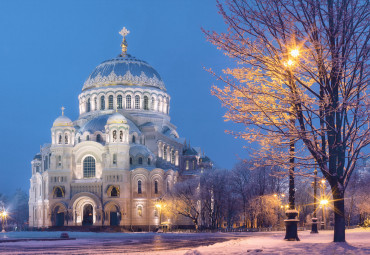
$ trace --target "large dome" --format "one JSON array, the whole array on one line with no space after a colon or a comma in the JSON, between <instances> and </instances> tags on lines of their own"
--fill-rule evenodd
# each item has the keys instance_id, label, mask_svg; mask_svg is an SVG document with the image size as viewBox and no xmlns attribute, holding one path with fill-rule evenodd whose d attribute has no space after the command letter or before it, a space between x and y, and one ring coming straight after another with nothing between
<instances>
[{"instance_id":1,"label":"large dome","mask_svg":"<svg viewBox=\"0 0 370 255\"><path fill-rule=\"evenodd\" d=\"M98 65L85 82L82 91L92 88L95 88L107 86L118 85L145 86L158 88L165 91L166 90L163 82L159 74L154 68L144 61L138 59L128 54L124 55L121 55L113 59L105 61Z\"/></svg>"}]
</instances>

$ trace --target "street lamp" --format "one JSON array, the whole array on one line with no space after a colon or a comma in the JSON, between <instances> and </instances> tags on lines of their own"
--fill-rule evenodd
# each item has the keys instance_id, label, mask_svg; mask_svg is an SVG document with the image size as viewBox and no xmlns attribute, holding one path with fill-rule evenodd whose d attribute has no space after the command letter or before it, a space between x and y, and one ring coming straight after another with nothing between
<instances>
[{"instance_id":1,"label":"street lamp","mask_svg":"<svg viewBox=\"0 0 370 255\"><path fill-rule=\"evenodd\" d=\"M298 212L295 208L295 196L294 173L295 151L295 139L291 136L289 143L289 162L290 166L289 171L289 210L286 211L286 216L289 217L285 220L286 230L286 234L284 240L291 241L299 241L298 234L298 226L299 218L297 220ZM283 64L290 70L287 70L289 77L289 84L291 91L292 89L293 95L297 93L293 79L292 70L289 69L294 66L295 62L291 58ZM300 55L299 50L296 48L290 51L291 56L296 59ZM292 116L291 121L292 126L296 125L295 124L295 118Z\"/></svg>"},{"instance_id":2,"label":"street lamp","mask_svg":"<svg viewBox=\"0 0 370 255\"><path fill-rule=\"evenodd\" d=\"M314 190L314 207L312 221L312 225L311 234L313 234L318 233L317 224L316 208L317 194L316 195L317 189L317 170L315 165L314 176L314 184L313 182Z\"/></svg>"},{"instance_id":3,"label":"street lamp","mask_svg":"<svg viewBox=\"0 0 370 255\"><path fill-rule=\"evenodd\" d=\"M326 227L326 215L325 208L329 202L325 197L326 181L327 180L323 179L321 181L321 189L322 187L321 193L321 197L320 204L322 207L323 221L321 223L321 228L323 231Z\"/></svg>"},{"instance_id":4,"label":"street lamp","mask_svg":"<svg viewBox=\"0 0 370 255\"><path fill-rule=\"evenodd\" d=\"M5 222L7 218L7 213L5 210L0 213L0 214L2 221L2 231L1 231L2 233L6 232L5 229Z\"/></svg>"}]
</instances>

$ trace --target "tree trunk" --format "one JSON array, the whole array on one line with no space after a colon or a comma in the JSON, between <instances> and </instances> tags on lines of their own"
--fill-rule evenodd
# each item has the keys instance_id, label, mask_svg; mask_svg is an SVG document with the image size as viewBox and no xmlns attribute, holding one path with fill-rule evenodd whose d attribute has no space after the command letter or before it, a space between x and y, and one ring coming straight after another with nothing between
<instances>
[{"instance_id":1,"label":"tree trunk","mask_svg":"<svg viewBox=\"0 0 370 255\"><path fill-rule=\"evenodd\" d=\"M335 218L334 231L334 242L345 242L345 216L344 211L345 213L344 202L344 192L340 190L339 191L337 187L333 187L332 191L334 202L334 214Z\"/></svg>"}]
</instances>

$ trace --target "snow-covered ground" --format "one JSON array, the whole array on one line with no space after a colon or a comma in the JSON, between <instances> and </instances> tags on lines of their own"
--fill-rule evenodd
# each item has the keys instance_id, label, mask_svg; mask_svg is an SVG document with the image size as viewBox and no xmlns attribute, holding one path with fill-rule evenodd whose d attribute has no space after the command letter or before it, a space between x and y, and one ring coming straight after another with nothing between
<instances>
[{"instance_id":1,"label":"snow-covered ground","mask_svg":"<svg viewBox=\"0 0 370 255\"><path fill-rule=\"evenodd\" d=\"M299 237L301 241L290 242L282 240L284 236L281 232L277 232L270 235L261 236L261 235L238 239L212 245L200 247L185 251L179 251L153 252L150 254L169 254L173 255L182 254L190 255L221 254L268 254L272 255L301 254L314 254L337 255L341 254L345 255L354 254L359 255L370 254L370 230L358 229L346 230L346 243L336 243L332 242L333 238L333 231L322 231L318 234L310 234L310 231L299 232Z\"/></svg>"},{"instance_id":2,"label":"snow-covered ground","mask_svg":"<svg viewBox=\"0 0 370 255\"><path fill-rule=\"evenodd\" d=\"M284 232L244 233L166 233L162 234L150 233L109 233L69 232L70 237L75 237L77 240L45 241L33 241L9 243L0 243L0 254L106 254L144 254L153 255L157 254L174 255L227 254L321 254L329 255L336 254L370 254L370 230L356 229L346 231L346 235L347 243L332 243L333 231L322 231L318 234L310 234L310 231L299 232L300 242L288 242L283 240ZM0 234L0 240L4 238L8 239L19 238L58 238L61 232L15 232L13 233Z\"/></svg>"}]
</instances>

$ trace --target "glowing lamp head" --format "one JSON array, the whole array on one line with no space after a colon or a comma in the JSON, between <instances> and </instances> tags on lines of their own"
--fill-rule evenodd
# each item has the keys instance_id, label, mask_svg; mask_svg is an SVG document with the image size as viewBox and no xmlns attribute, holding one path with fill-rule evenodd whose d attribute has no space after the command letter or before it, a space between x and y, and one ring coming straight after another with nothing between
<instances>
[{"instance_id":1,"label":"glowing lamp head","mask_svg":"<svg viewBox=\"0 0 370 255\"><path fill-rule=\"evenodd\" d=\"M160 209L161 207L161 205L160 204L156 204L155 206Z\"/></svg>"},{"instance_id":2,"label":"glowing lamp head","mask_svg":"<svg viewBox=\"0 0 370 255\"><path fill-rule=\"evenodd\" d=\"M277 194L272 195L275 197L277 197Z\"/></svg>"},{"instance_id":3,"label":"glowing lamp head","mask_svg":"<svg viewBox=\"0 0 370 255\"><path fill-rule=\"evenodd\" d=\"M320 201L320 204L323 205L327 205L328 204L328 200L324 199Z\"/></svg>"},{"instance_id":4,"label":"glowing lamp head","mask_svg":"<svg viewBox=\"0 0 370 255\"><path fill-rule=\"evenodd\" d=\"M285 67L290 67L294 65L294 61L290 60L289 60L284 63Z\"/></svg>"},{"instance_id":5,"label":"glowing lamp head","mask_svg":"<svg viewBox=\"0 0 370 255\"><path fill-rule=\"evenodd\" d=\"M324 180L326 179L322 179L321 182L323 184L325 184L326 181Z\"/></svg>"},{"instance_id":6,"label":"glowing lamp head","mask_svg":"<svg viewBox=\"0 0 370 255\"><path fill-rule=\"evenodd\" d=\"M296 57L300 56L299 55L299 50L297 49L293 49L291 52L291 56Z\"/></svg>"},{"instance_id":7,"label":"glowing lamp head","mask_svg":"<svg viewBox=\"0 0 370 255\"><path fill-rule=\"evenodd\" d=\"M283 197L285 197L285 194L280 195Z\"/></svg>"}]
</instances>

